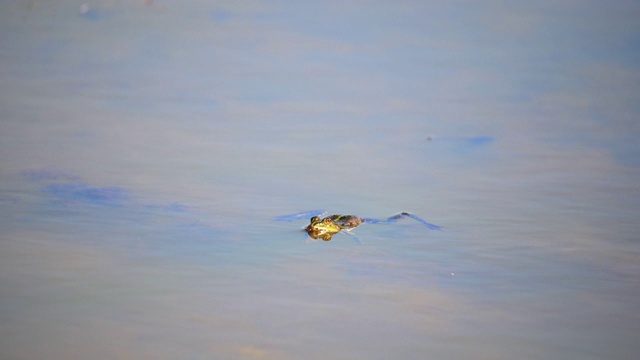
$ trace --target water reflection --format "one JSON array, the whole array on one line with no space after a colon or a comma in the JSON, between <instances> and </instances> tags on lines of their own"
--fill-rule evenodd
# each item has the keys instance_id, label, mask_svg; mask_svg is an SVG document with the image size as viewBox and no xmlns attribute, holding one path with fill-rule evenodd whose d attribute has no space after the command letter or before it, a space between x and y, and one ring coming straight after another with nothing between
<instances>
[{"instance_id":1,"label":"water reflection","mask_svg":"<svg viewBox=\"0 0 640 360\"><path fill-rule=\"evenodd\" d=\"M0 1L0 332L0 358L156 358L371 359L385 358L490 359L533 358L630 359L639 352L640 310L639 222L640 178L638 59L639 3L586 0L580 3L487 1L437 2L413 0L398 2L220 2L64 1ZM283 216L274 216L309 207L338 209L372 218L334 215L318 210ZM326 241L341 233L367 241L302 242L303 230ZM447 231L410 214L385 218L406 208L443 226Z\"/></svg>"}]
</instances>

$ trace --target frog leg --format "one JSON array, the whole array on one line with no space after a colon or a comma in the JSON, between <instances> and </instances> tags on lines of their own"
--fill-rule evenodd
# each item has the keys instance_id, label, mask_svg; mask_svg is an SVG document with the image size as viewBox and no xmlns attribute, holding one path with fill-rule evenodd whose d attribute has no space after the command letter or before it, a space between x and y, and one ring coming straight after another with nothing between
<instances>
[{"instance_id":1,"label":"frog leg","mask_svg":"<svg viewBox=\"0 0 640 360\"><path fill-rule=\"evenodd\" d=\"M274 219L277 221L285 221L290 222L295 220L304 219L309 219L310 217L317 216L321 217L325 215L327 212L326 210L319 209L317 210L313 210L301 212L285 215L278 216Z\"/></svg>"},{"instance_id":2,"label":"frog leg","mask_svg":"<svg viewBox=\"0 0 640 360\"><path fill-rule=\"evenodd\" d=\"M374 219L370 218L364 218L365 222L376 224L389 224L398 222L401 219L407 217L411 218L421 223L427 227L432 230L443 230L440 226L430 223L419 217L407 212L403 212L392 216L385 220Z\"/></svg>"},{"instance_id":3,"label":"frog leg","mask_svg":"<svg viewBox=\"0 0 640 360\"><path fill-rule=\"evenodd\" d=\"M350 236L355 240L357 244L361 244L362 243L358 236L353 233L351 233L351 230L353 230L353 228L349 229L344 229L340 232L342 232Z\"/></svg>"},{"instance_id":4,"label":"frog leg","mask_svg":"<svg viewBox=\"0 0 640 360\"><path fill-rule=\"evenodd\" d=\"M429 229L434 230L442 230L442 227L439 226L428 222L421 218L413 214L407 212L403 212L399 214L392 217L392 218L396 218L399 219L403 217L408 217L413 219L421 223L429 228Z\"/></svg>"}]
</instances>

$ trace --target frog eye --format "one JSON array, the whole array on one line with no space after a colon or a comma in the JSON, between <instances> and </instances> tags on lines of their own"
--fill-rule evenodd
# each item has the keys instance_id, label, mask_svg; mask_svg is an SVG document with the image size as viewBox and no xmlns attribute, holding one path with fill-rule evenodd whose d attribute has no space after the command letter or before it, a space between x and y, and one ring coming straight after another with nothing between
<instances>
[{"instance_id":1,"label":"frog eye","mask_svg":"<svg viewBox=\"0 0 640 360\"><path fill-rule=\"evenodd\" d=\"M324 221L325 224L330 224L332 222L330 218L325 218Z\"/></svg>"}]
</instances>

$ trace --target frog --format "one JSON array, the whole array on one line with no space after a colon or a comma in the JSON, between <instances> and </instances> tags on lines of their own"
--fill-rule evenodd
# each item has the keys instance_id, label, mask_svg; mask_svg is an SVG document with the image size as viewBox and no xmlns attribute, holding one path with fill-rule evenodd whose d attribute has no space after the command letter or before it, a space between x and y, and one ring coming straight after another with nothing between
<instances>
[{"instance_id":1,"label":"frog","mask_svg":"<svg viewBox=\"0 0 640 360\"><path fill-rule=\"evenodd\" d=\"M317 216L313 216L310 220L310 224L305 229L310 237L314 239L321 239L326 241L330 241L333 235L343 230L347 230L348 231L358 226L365 221L364 219L353 215L332 215L322 219Z\"/></svg>"},{"instance_id":2,"label":"frog","mask_svg":"<svg viewBox=\"0 0 640 360\"><path fill-rule=\"evenodd\" d=\"M364 223L381 224L387 224L394 223L403 218L411 218L421 223L431 230L443 230L440 226L430 223L415 215L408 212L402 212L383 220L361 217L354 215L344 215L338 214L332 215L322 218L321 216L325 215L327 211L321 210L311 210L313 211L302 212L289 215L280 216L275 220L284 221L290 221L306 217L306 216L313 215L310 219L310 223L304 229L312 239L320 239L326 241L330 241L335 234L342 232L348 233L352 230Z\"/></svg>"}]
</instances>

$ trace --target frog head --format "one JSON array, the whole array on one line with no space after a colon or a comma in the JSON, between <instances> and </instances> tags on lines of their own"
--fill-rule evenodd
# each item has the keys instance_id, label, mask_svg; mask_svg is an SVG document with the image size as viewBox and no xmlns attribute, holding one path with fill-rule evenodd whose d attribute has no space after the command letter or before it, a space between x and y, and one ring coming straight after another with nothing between
<instances>
[{"instance_id":1,"label":"frog head","mask_svg":"<svg viewBox=\"0 0 640 360\"><path fill-rule=\"evenodd\" d=\"M342 227L335 222L329 217L321 219L315 216L310 219L310 223L305 229L309 235L311 237L315 239L319 238L323 240L327 241L331 240L332 236L342 230Z\"/></svg>"}]
</instances>

